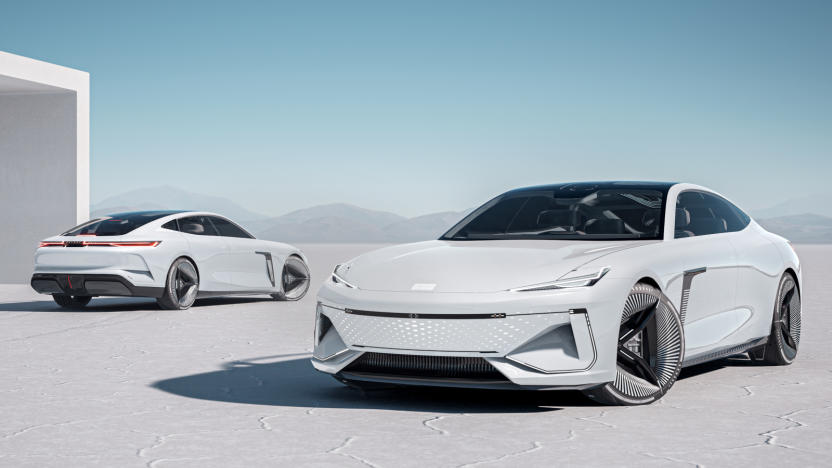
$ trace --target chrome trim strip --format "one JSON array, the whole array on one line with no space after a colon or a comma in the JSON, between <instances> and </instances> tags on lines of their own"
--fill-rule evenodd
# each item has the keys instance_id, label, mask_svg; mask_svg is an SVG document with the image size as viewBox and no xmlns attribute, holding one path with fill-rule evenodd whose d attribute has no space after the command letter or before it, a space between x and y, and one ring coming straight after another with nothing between
<instances>
[{"instance_id":1,"label":"chrome trim strip","mask_svg":"<svg viewBox=\"0 0 832 468\"><path fill-rule=\"evenodd\" d=\"M313 353L312 357L319 361L326 361L345 353L351 350L348 348L344 348L346 349L341 350L326 357L319 357L314 354Z\"/></svg>"},{"instance_id":2,"label":"chrome trim strip","mask_svg":"<svg viewBox=\"0 0 832 468\"><path fill-rule=\"evenodd\" d=\"M506 313L482 314L433 314L411 313L381 312L349 309L344 309L344 313L352 315L378 317L417 319L502 319L506 318Z\"/></svg>"},{"instance_id":3,"label":"chrome trim strip","mask_svg":"<svg viewBox=\"0 0 832 468\"><path fill-rule=\"evenodd\" d=\"M688 270L683 272L682 292L679 310L680 320L683 326L685 324L686 312L688 305L692 283L694 277L707 271L707 266Z\"/></svg>"},{"instance_id":4,"label":"chrome trim strip","mask_svg":"<svg viewBox=\"0 0 832 468\"><path fill-rule=\"evenodd\" d=\"M405 351L420 352L443 353L463 353L494 354L498 354L498 351L488 351L444 350L417 349L403 348L378 347L354 344L353 343L352 347L365 349L368 350L386 350Z\"/></svg>"}]
</instances>

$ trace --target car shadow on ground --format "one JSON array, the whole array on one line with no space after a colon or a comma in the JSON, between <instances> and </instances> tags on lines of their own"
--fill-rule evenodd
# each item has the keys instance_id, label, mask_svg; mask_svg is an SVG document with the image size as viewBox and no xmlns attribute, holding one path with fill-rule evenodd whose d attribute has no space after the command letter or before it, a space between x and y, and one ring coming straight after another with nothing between
<instances>
[{"instance_id":1,"label":"car shadow on ground","mask_svg":"<svg viewBox=\"0 0 832 468\"><path fill-rule=\"evenodd\" d=\"M163 312L156 303L155 299L134 297L126 298L107 297L105 298L93 298L89 304L81 308L63 308L59 306L52 300L46 300L0 303L0 313L7 312L40 312L63 313L97 313L157 310ZM231 297L200 298L193 304L192 308L248 303L257 302L275 302L272 298L266 296L260 297Z\"/></svg>"},{"instance_id":2,"label":"car shadow on ground","mask_svg":"<svg viewBox=\"0 0 832 468\"><path fill-rule=\"evenodd\" d=\"M261 358L230 363L220 370L168 379L153 383L152 387L178 396L221 402L290 407L317 408L376 409L404 411L454 413L527 413L555 411L565 407L596 405L577 391L543 391L497 390L413 387L366 391L350 388L338 382L330 376L316 371L312 366L308 354L296 354Z\"/></svg>"}]
</instances>

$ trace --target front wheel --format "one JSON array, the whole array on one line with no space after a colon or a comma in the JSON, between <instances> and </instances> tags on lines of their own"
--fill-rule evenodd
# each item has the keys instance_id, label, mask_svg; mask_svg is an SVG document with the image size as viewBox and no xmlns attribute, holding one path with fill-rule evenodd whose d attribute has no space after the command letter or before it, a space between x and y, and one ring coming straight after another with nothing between
<instances>
[{"instance_id":1,"label":"front wheel","mask_svg":"<svg viewBox=\"0 0 832 468\"><path fill-rule=\"evenodd\" d=\"M281 276L281 283L282 293L271 294L275 300L289 301L296 301L304 297L308 290L310 285L310 275L308 267L298 256L293 255L287 258L284 264Z\"/></svg>"},{"instance_id":2,"label":"front wheel","mask_svg":"<svg viewBox=\"0 0 832 468\"><path fill-rule=\"evenodd\" d=\"M617 345L616 377L614 381L586 391L587 396L603 404L616 405L636 405L647 404L659 399L673 386L680 372L684 353L684 334L678 312L668 298L656 287L643 283L638 283L632 289L626 301L621 320Z\"/></svg>"},{"instance_id":3,"label":"front wheel","mask_svg":"<svg viewBox=\"0 0 832 468\"><path fill-rule=\"evenodd\" d=\"M767 343L758 351L762 356L759 360L766 364L773 365L787 365L792 363L796 357L799 345L801 332L801 298L796 279L789 273L785 273L780 281L774 307L772 327ZM752 359L756 357L752 351Z\"/></svg>"},{"instance_id":4,"label":"front wheel","mask_svg":"<svg viewBox=\"0 0 832 468\"><path fill-rule=\"evenodd\" d=\"M72 296L64 294L53 294L52 296L54 301L61 307L66 308L76 309L85 307L91 300L91 296Z\"/></svg>"},{"instance_id":5,"label":"front wheel","mask_svg":"<svg viewBox=\"0 0 832 468\"><path fill-rule=\"evenodd\" d=\"M168 272L165 289L162 297L158 298L157 302L162 309L173 310L182 310L190 308L196 299L199 286L199 278L195 265L189 260L185 258L179 258L173 262Z\"/></svg>"}]
</instances>

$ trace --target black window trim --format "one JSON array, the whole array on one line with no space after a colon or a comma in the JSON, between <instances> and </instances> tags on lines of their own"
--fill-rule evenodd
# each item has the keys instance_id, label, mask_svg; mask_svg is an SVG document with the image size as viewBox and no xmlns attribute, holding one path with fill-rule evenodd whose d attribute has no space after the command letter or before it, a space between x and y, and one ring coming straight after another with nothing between
<instances>
[{"instance_id":1,"label":"black window trim","mask_svg":"<svg viewBox=\"0 0 832 468\"><path fill-rule=\"evenodd\" d=\"M251 233L235 222L223 216L212 214L195 214L191 213L171 220L176 222L177 231L182 233L181 229L180 220L192 217L201 216L206 218L214 229L217 235L207 234L208 236L217 237L228 237L241 238L234 236L226 236L222 235L216 225L211 218L215 217L227 221L239 229L251 239L257 239Z\"/></svg>"},{"instance_id":2,"label":"black window trim","mask_svg":"<svg viewBox=\"0 0 832 468\"><path fill-rule=\"evenodd\" d=\"M682 190L676 194L676 199L673 205L673 210L674 216L666 221L669 225L670 219L673 219L674 225L672 235L674 240L713 236L718 235L730 234L744 231L750 227L752 218L740 208L719 194L706 189L694 188L691 188ZM675 233L677 229L675 225L675 210L681 196L683 193L698 193L712 196L715 198L724 202L729 206L739 211L748 220L745 224L742 229L735 231L727 231L723 232L681 237L676 237Z\"/></svg>"}]
</instances>

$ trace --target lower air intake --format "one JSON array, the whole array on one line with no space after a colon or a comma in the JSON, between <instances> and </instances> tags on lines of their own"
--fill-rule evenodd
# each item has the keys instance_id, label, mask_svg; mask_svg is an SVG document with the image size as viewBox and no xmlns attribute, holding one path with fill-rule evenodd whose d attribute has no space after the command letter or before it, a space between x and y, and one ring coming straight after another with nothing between
<instances>
[{"instance_id":1,"label":"lower air intake","mask_svg":"<svg viewBox=\"0 0 832 468\"><path fill-rule=\"evenodd\" d=\"M344 370L346 372L395 376L452 379L481 380L506 380L506 378L484 359L477 357L461 357L427 356L390 354L366 352Z\"/></svg>"}]
</instances>

